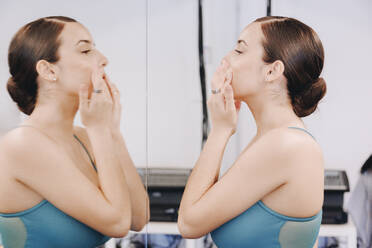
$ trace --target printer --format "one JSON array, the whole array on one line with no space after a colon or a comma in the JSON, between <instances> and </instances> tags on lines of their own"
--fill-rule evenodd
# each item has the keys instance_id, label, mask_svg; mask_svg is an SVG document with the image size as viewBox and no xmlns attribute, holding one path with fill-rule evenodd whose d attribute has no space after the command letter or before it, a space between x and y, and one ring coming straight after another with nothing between
<instances>
[{"instance_id":1,"label":"printer","mask_svg":"<svg viewBox=\"0 0 372 248\"><path fill-rule=\"evenodd\" d=\"M191 172L191 169L176 168L137 168L143 182L147 187L150 203L150 221L165 222L177 222L178 215L178 211L183 192L187 182L187 180ZM343 210L344 193L350 191L348 179L345 171L337 170L325 170L324 184L324 200L323 207L322 224L342 224L347 222L347 215Z\"/></svg>"}]
</instances>

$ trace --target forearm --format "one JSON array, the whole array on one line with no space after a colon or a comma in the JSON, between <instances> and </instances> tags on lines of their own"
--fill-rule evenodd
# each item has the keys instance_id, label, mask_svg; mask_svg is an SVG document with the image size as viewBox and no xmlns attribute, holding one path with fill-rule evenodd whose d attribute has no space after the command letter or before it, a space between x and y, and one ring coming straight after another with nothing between
<instances>
[{"instance_id":1,"label":"forearm","mask_svg":"<svg viewBox=\"0 0 372 248\"><path fill-rule=\"evenodd\" d=\"M230 135L229 133L220 132L216 132L212 130L205 144L202 152L190 176L182 198L181 207L180 211L187 209L199 200L218 179L221 163L226 146L229 139Z\"/></svg>"},{"instance_id":2,"label":"forearm","mask_svg":"<svg viewBox=\"0 0 372 248\"><path fill-rule=\"evenodd\" d=\"M131 215L130 198L128 185L124 174L120 166L120 162L117 157L114 151L115 145L109 130L99 129L101 130L87 129L88 136L91 142L93 151L95 155L98 178L102 192L109 203L119 212L126 215L126 217L130 219Z\"/></svg>"},{"instance_id":3,"label":"forearm","mask_svg":"<svg viewBox=\"0 0 372 248\"><path fill-rule=\"evenodd\" d=\"M124 139L120 131L112 131L112 135L115 145L115 151L119 159L122 170L125 175L129 189L131 200L132 217L132 221L133 225L141 227L148 222L149 216L149 204L148 195L129 153ZM139 228L133 227L137 230Z\"/></svg>"}]
</instances>

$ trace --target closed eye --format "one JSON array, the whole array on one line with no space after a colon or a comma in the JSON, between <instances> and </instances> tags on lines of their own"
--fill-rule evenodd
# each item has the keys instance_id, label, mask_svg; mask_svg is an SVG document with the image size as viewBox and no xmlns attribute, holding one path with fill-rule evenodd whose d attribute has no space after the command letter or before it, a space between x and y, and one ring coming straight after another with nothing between
<instances>
[{"instance_id":1,"label":"closed eye","mask_svg":"<svg viewBox=\"0 0 372 248\"><path fill-rule=\"evenodd\" d=\"M242 54L242 52L236 49L234 51L238 54Z\"/></svg>"},{"instance_id":2,"label":"closed eye","mask_svg":"<svg viewBox=\"0 0 372 248\"><path fill-rule=\"evenodd\" d=\"M90 50L84 50L86 51L82 51L82 53L87 54L92 51Z\"/></svg>"}]
</instances>

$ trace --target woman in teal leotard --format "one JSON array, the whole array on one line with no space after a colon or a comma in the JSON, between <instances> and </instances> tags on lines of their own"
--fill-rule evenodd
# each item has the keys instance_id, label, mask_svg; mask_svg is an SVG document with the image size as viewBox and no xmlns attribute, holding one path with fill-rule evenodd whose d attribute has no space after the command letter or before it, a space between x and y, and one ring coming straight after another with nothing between
<instances>
[{"instance_id":1,"label":"woman in teal leotard","mask_svg":"<svg viewBox=\"0 0 372 248\"><path fill-rule=\"evenodd\" d=\"M103 244L111 237L123 237L131 230L139 231L148 221L148 201L146 191L130 157L120 130L120 96L118 90L103 70L109 61L96 49L92 36L83 25L68 17L55 16L38 19L21 28L12 39L9 49L8 61L11 76L6 87L10 95L23 113L30 116L20 126L5 134L0 141L0 234L5 248L91 248ZM78 110L84 127L73 126L75 116Z\"/></svg>"},{"instance_id":2,"label":"woman in teal leotard","mask_svg":"<svg viewBox=\"0 0 372 248\"><path fill-rule=\"evenodd\" d=\"M234 49L225 56L213 77L211 83L212 93L208 101L212 127L202 152L189 178L180 207L178 224L181 234L188 238L197 238L210 233L217 246L223 248L312 248L316 243L322 216L324 170L322 152L314 137L307 131L301 118L313 113L326 91L325 81L320 76L323 67L324 53L321 42L317 35L310 27L295 19L284 17L266 17L255 20L243 30ZM235 131L241 102L245 103L253 115L257 129L256 134L229 169L219 178L221 162L226 144Z\"/></svg>"}]
</instances>

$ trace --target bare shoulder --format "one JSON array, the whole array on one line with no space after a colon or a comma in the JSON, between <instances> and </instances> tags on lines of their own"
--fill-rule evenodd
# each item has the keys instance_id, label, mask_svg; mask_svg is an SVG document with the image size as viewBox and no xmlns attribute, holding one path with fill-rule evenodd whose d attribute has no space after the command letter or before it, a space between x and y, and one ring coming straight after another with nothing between
<instances>
[{"instance_id":1,"label":"bare shoulder","mask_svg":"<svg viewBox=\"0 0 372 248\"><path fill-rule=\"evenodd\" d=\"M0 188L0 199L7 199L12 198L12 201L1 201L1 211L5 213L8 212L13 212L22 211L35 205L43 199L41 195L24 184L20 182L19 178L23 177L30 170L35 172L34 177L35 179L39 179L39 175L33 166L33 162L42 152L48 153L48 151L52 146L48 144L44 143L43 137L41 137L33 130L24 128L17 128L10 131L0 138ZM45 168L46 164L39 163L39 166L45 166L41 168Z\"/></svg>"},{"instance_id":2,"label":"bare shoulder","mask_svg":"<svg viewBox=\"0 0 372 248\"><path fill-rule=\"evenodd\" d=\"M28 167L38 166L36 167L45 168L51 163L46 162L42 163L40 158L44 157L47 159L58 159L61 153L56 143L47 136L40 132L31 128L17 128L10 131L3 136L0 141L0 157L2 158L0 161L0 165L3 169L7 168L13 173L24 174L26 170L31 169ZM35 161L39 161L36 164Z\"/></svg>"},{"instance_id":3,"label":"bare shoulder","mask_svg":"<svg viewBox=\"0 0 372 248\"><path fill-rule=\"evenodd\" d=\"M307 172L315 173L320 176L322 175L324 169L323 160L323 154L320 146L313 137L309 134L302 130L286 128L278 128L270 131L257 140L246 152L253 154L253 153L262 158L269 157L264 161L267 161L266 166L273 169L286 169L288 180L292 177L298 177L299 173L305 176Z\"/></svg>"},{"instance_id":4,"label":"bare shoulder","mask_svg":"<svg viewBox=\"0 0 372 248\"><path fill-rule=\"evenodd\" d=\"M320 146L312 136L308 133L302 130L286 128L279 128L271 131L264 135L259 142L266 147L268 151L273 155L282 156L292 159L296 160L296 158L313 157L322 158L322 151Z\"/></svg>"},{"instance_id":5,"label":"bare shoulder","mask_svg":"<svg viewBox=\"0 0 372 248\"><path fill-rule=\"evenodd\" d=\"M45 137L41 134L34 130L30 128L17 128L8 132L3 136L1 137L0 142L0 151L1 157L16 159L19 158L19 159L23 158L29 154L34 154L40 149L46 150L51 147L47 145L51 142Z\"/></svg>"},{"instance_id":6,"label":"bare shoulder","mask_svg":"<svg viewBox=\"0 0 372 248\"><path fill-rule=\"evenodd\" d=\"M286 128L281 128L272 131L263 137L266 141L268 150L266 152L271 155L279 157L281 159L276 159L273 166L277 169L278 165L282 171L285 171L287 183L264 197L262 201L271 208L282 214L295 217L305 217L312 216L317 213L323 204L324 176L324 167L323 154L320 146L313 137L309 134L302 130ZM291 205L285 204L292 201Z\"/></svg>"},{"instance_id":7,"label":"bare shoulder","mask_svg":"<svg viewBox=\"0 0 372 248\"><path fill-rule=\"evenodd\" d=\"M31 128L16 128L3 135L0 141L0 168L9 176L13 178L19 179L27 176L27 173L46 169L50 164L50 160L58 160L60 153L57 146L54 141L38 131ZM36 173L35 177L41 176Z\"/></svg>"}]
</instances>

